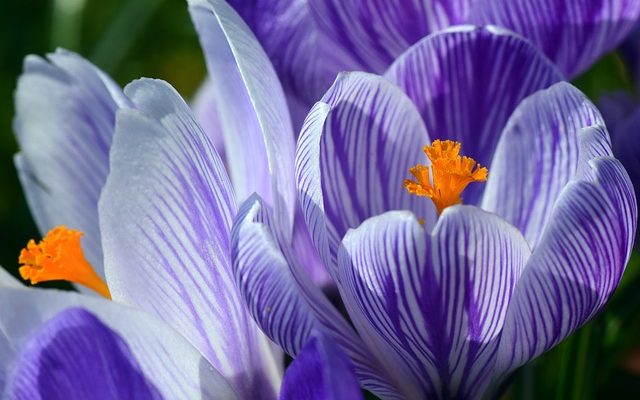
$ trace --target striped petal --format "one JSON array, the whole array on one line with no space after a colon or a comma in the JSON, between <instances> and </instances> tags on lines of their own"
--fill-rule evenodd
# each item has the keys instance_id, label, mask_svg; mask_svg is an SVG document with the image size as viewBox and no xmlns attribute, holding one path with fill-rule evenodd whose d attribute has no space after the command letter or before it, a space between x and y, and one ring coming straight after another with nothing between
<instances>
[{"instance_id":1,"label":"striped petal","mask_svg":"<svg viewBox=\"0 0 640 400\"><path fill-rule=\"evenodd\" d=\"M371 347L397 379L411 380L418 384L422 393L404 393L409 398L480 398L489 382L509 301L530 252L525 240L517 230L499 217L471 206L452 206L444 211L431 235L418 222L412 214L405 212L391 212L367 220L358 229L350 231L344 239L339 257L343 298L359 332L371 332ZM385 348L393 350L397 359L388 360L389 356L380 350Z\"/></svg>"},{"instance_id":2,"label":"striped petal","mask_svg":"<svg viewBox=\"0 0 640 400\"><path fill-rule=\"evenodd\" d=\"M349 360L339 347L328 336L318 333L311 338L288 368L284 378L280 393L280 400L356 400L363 399L360 389Z\"/></svg>"},{"instance_id":3,"label":"striped petal","mask_svg":"<svg viewBox=\"0 0 640 400\"><path fill-rule=\"evenodd\" d=\"M537 92L523 101L514 112L504 130L496 149L490 171L490 175L482 202L482 208L500 215L519 229L528 241L531 247L535 248L550 217L552 208L561 191L577 172L581 153L579 136L582 128L604 123L597 109L579 90L567 83L559 83L546 90ZM604 137L603 146L610 147L608 137Z\"/></svg>"},{"instance_id":4,"label":"striped petal","mask_svg":"<svg viewBox=\"0 0 640 400\"><path fill-rule=\"evenodd\" d=\"M189 0L190 12L204 51L210 78L215 89L215 97L224 100L217 103L230 173L239 200L242 201L255 192L261 195L275 210L278 220L291 232L296 204L293 168L295 147L294 136L284 94L272 65L252 33L242 20L224 0Z\"/></svg>"},{"instance_id":5,"label":"striped petal","mask_svg":"<svg viewBox=\"0 0 640 400\"><path fill-rule=\"evenodd\" d=\"M417 43L394 62L384 76L400 86L416 105L425 122L428 131L433 139L449 139L461 142L464 153L484 165L490 165L494 151L502 130L509 117L521 100L538 90L549 86L563 78L554 66L531 44L520 37L495 27L478 27L464 26L449 29L432 35ZM473 185L464 192L464 203L477 204L485 185Z\"/></svg>"},{"instance_id":6,"label":"striped petal","mask_svg":"<svg viewBox=\"0 0 640 400\"><path fill-rule=\"evenodd\" d=\"M0 343L8 346L0 346L0 381L3 385L7 376L7 393L9 399L26 399L131 398L127 396L111 396L96 389L108 390L111 383L105 377L115 380L113 389L133 394L134 384L142 391L146 388L148 393L140 392L140 398L150 398L142 395L152 393L156 398L221 399L237 399L227 382L188 341L161 321L143 312L103 299L54 290L2 288L0 294ZM108 373L103 377L90 376L106 368ZM96 316L87 320L87 310ZM93 390L92 395L84 396L87 390ZM91 381L79 379L82 375Z\"/></svg>"},{"instance_id":7,"label":"striped petal","mask_svg":"<svg viewBox=\"0 0 640 400\"><path fill-rule=\"evenodd\" d=\"M314 330L325 332L331 336L351 359L354 364L357 375L364 387L385 398L394 398L398 395L388 382L375 360L370 359L369 352L354 331L318 288L310 281L301 264L274 222L269 209L256 194L245 202L239 211L232 234L232 258L237 283L253 317L265 333L292 356L297 356L303 347L311 338Z\"/></svg>"},{"instance_id":8,"label":"striped petal","mask_svg":"<svg viewBox=\"0 0 640 400\"><path fill-rule=\"evenodd\" d=\"M329 35L333 41L335 47L341 48L357 62L362 70L381 73L407 48L428 34L462 22L469 10L472 0L383 0L363 1L309 0L313 14L323 33Z\"/></svg>"},{"instance_id":9,"label":"striped petal","mask_svg":"<svg viewBox=\"0 0 640 400\"><path fill-rule=\"evenodd\" d=\"M237 208L232 189L220 158L188 107L171 86L162 81L143 79L128 85L125 91L137 109L119 112L111 158L111 170L100 204L100 215L108 285L115 300L134 305L162 319L187 338L221 373L232 381L238 393L253 398L272 398L279 379L278 369L266 342L251 319L234 284L230 258L230 228Z\"/></svg>"},{"instance_id":10,"label":"striped petal","mask_svg":"<svg viewBox=\"0 0 640 400\"><path fill-rule=\"evenodd\" d=\"M304 108L304 115L330 86L339 71L359 69L351 56L336 45L322 28L314 16L309 1L283 0L230 0L229 2L251 28L271 60L285 91L290 97L290 106L299 101Z\"/></svg>"},{"instance_id":11,"label":"striped petal","mask_svg":"<svg viewBox=\"0 0 640 400\"><path fill-rule=\"evenodd\" d=\"M60 50L48 56L48 60L29 55L25 60L23 73L19 78L15 96L15 107L14 130L21 152L15 159L21 182L34 218L43 235L56 225L66 225L84 232L83 249L86 256L99 274L103 275L101 242L97 212L98 200L109 170L109 150L112 139L117 109L126 105L121 89L96 67L78 55L64 50Z\"/></svg>"},{"instance_id":12,"label":"striped petal","mask_svg":"<svg viewBox=\"0 0 640 400\"><path fill-rule=\"evenodd\" d=\"M304 215L315 245L323 261L335 278L336 254L340 241L349 228L357 227L365 219L389 210L411 210L431 224L436 217L432 204L409 194L402 187L403 180L407 177L409 168L423 159L422 147L430 141L420 117L411 103L399 90L380 77L364 73L346 73L340 75L321 103L316 105L307 119L299 140L296 158L296 169L298 188Z\"/></svg>"},{"instance_id":13,"label":"striped petal","mask_svg":"<svg viewBox=\"0 0 640 400\"><path fill-rule=\"evenodd\" d=\"M496 374L498 378L525 363L558 343L596 314L607 301L618 284L630 254L636 227L637 207L632 185L620 162L610 157L598 157L588 162L593 169L580 180L570 183L561 194L555 205L544 234L532 255L518 284L506 318Z\"/></svg>"},{"instance_id":14,"label":"striped petal","mask_svg":"<svg viewBox=\"0 0 640 400\"><path fill-rule=\"evenodd\" d=\"M545 0L533 2L526 0L480 0L475 2L469 17L470 22L478 24L493 24L505 27L526 37L541 49L560 69L566 77L573 78L585 70L595 61L606 53L614 49L635 27L640 16L640 2L633 0Z\"/></svg>"}]
</instances>

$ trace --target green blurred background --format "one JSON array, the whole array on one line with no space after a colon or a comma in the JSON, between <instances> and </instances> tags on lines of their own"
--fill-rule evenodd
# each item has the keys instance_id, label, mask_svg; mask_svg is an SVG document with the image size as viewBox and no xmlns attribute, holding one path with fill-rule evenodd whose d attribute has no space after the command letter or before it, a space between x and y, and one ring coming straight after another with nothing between
<instances>
[{"instance_id":1,"label":"green blurred background","mask_svg":"<svg viewBox=\"0 0 640 400\"><path fill-rule=\"evenodd\" d=\"M3 0L0 9L0 96L3 106L0 110L0 264L15 275L17 268L17 255L28 239L40 237L30 215L15 173L12 158L17 150L11 126L13 115L13 94L24 56L28 54L44 55L60 46L82 54L108 73L121 85L142 76L166 79L187 99L191 97L205 76L204 62L195 33L187 12L186 0ZM620 287L605 311L566 341L515 374L504 397L510 399L640 399L640 289L639 258L634 255ZM604 93L614 90L631 90L630 75L616 52L606 56L574 83L595 100Z\"/></svg>"}]
</instances>

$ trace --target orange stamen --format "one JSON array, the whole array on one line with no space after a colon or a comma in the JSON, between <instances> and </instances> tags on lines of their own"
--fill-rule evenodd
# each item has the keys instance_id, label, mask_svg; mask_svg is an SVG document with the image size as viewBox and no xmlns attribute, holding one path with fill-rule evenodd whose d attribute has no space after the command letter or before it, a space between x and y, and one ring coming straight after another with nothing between
<instances>
[{"instance_id":1,"label":"orange stamen","mask_svg":"<svg viewBox=\"0 0 640 400\"><path fill-rule=\"evenodd\" d=\"M460 142L435 140L431 146L426 146L422 149L431 162L431 167L419 164L409 169L416 180L405 179L404 186L409 193L416 195L430 198L433 202L439 215L447 207L461 203L461 196L466 186L473 182L483 182L487 180L488 172L487 168L482 166L469 157L459 155L461 146Z\"/></svg>"},{"instance_id":2,"label":"orange stamen","mask_svg":"<svg viewBox=\"0 0 640 400\"><path fill-rule=\"evenodd\" d=\"M69 229L64 226L58 226L49 231L45 237L37 244L32 239L20 253L19 262L22 266L18 269L23 280L30 280L31 284L55 280L64 280L80 284L93 290L111 300L110 292L105 282L97 274L84 256L80 243L80 239L83 233L76 230Z\"/></svg>"}]
</instances>

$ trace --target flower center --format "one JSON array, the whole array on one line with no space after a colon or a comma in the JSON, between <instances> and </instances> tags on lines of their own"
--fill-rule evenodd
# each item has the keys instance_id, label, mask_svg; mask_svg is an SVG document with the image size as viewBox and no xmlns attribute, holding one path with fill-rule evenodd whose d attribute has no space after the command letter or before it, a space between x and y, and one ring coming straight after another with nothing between
<instances>
[{"instance_id":1,"label":"flower center","mask_svg":"<svg viewBox=\"0 0 640 400\"><path fill-rule=\"evenodd\" d=\"M447 207L461 203L461 195L467 185L473 182L483 182L487 180L488 172L487 168L483 167L472 158L459 155L461 146L460 142L435 140L430 146L426 146L422 149L431 162L431 167L417 164L409 170L416 180L405 179L404 186L409 193L430 198L433 202L439 215Z\"/></svg>"},{"instance_id":2,"label":"flower center","mask_svg":"<svg viewBox=\"0 0 640 400\"><path fill-rule=\"evenodd\" d=\"M49 231L45 237L37 244L32 239L20 253L19 260L20 265L19 272L23 279L30 280L31 284L55 280L64 280L80 284L93 290L106 298L111 299L110 291L105 283L85 258L80 243L80 239L83 233L76 230L69 229L64 226L58 226Z\"/></svg>"}]
</instances>

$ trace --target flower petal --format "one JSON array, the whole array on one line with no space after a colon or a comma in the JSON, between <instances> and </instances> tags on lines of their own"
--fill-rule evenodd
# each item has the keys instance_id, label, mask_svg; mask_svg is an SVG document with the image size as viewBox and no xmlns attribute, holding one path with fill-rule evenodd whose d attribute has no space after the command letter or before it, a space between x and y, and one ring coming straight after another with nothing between
<instances>
[{"instance_id":1,"label":"flower petal","mask_svg":"<svg viewBox=\"0 0 640 400\"><path fill-rule=\"evenodd\" d=\"M5 288L7 287L12 288L23 288L24 286L13 276L1 266L0 267L0 288Z\"/></svg>"},{"instance_id":2,"label":"flower petal","mask_svg":"<svg viewBox=\"0 0 640 400\"><path fill-rule=\"evenodd\" d=\"M636 227L637 205L630 180L619 161L609 157L599 157L591 161L592 171L581 180L570 183L560 195L539 244L531 257L514 293L505 323L496 372L498 378L540 354L561 341L597 313L607 301L619 282L630 254Z\"/></svg>"},{"instance_id":3,"label":"flower petal","mask_svg":"<svg viewBox=\"0 0 640 400\"><path fill-rule=\"evenodd\" d=\"M43 235L57 225L65 225L85 232L82 245L85 255L99 274L103 275L101 243L97 212L98 200L109 170L109 150L113 134L116 111L127 103L120 88L108 77L89 62L76 54L63 50L48 55L49 61L35 56L25 58L23 74L19 78L15 96L16 113L13 126L21 153L16 159L16 165L28 202L40 231Z\"/></svg>"},{"instance_id":4,"label":"flower petal","mask_svg":"<svg viewBox=\"0 0 640 400\"><path fill-rule=\"evenodd\" d=\"M363 397L349 360L339 347L326 335L316 333L306 344L298 355L288 368L284 378L280 393L280 400L354 400L363 399Z\"/></svg>"},{"instance_id":5,"label":"flower petal","mask_svg":"<svg viewBox=\"0 0 640 400\"><path fill-rule=\"evenodd\" d=\"M226 164L226 158L224 141L217 103L214 83L208 77L201 85L196 94L191 106L198 122L208 136L213 146L214 146L222 161Z\"/></svg>"},{"instance_id":6,"label":"flower petal","mask_svg":"<svg viewBox=\"0 0 640 400\"><path fill-rule=\"evenodd\" d=\"M242 201L255 192L261 195L275 210L278 220L291 231L296 203L293 172L295 145L291 122L283 92L275 72L268 58L247 26L224 0L189 0L191 16L199 35L206 59L210 77L214 85L216 98L225 99L217 104L224 138L229 170L239 200Z\"/></svg>"},{"instance_id":7,"label":"flower petal","mask_svg":"<svg viewBox=\"0 0 640 400\"><path fill-rule=\"evenodd\" d=\"M247 200L239 211L232 234L232 258L237 283L253 317L267 335L290 354L295 357L310 338L314 330L325 332L332 336L354 363L357 375L364 387L379 395L391 398L397 397L397 393L389 384L376 361L370 359L369 352L354 331L318 288L309 279L298 260L271 217L269 209L256 194Z\"/></svg>"},{"instance_id":8,"label":"flower petal","mask_svg":"<svg viewBox=\"0 0 640 400\"><path fill-rule=\"evenodd\" d=\"M117 339L121 351L126 350L128 360L135 359L138 372L144 376L163 398L224 399L235 399L235 395L223 377L182 336L160 321L145 313L104 299L80 295L75 293L40 289L12 289L2 288L0 292L0 337L8 346L0 346L0 378L17 362L17 369L23 368L24 374L14 371L14 390L30 390L19 383L25 380L43 378L39 383L45 384L44 377L53 378L52 372L63 373L59 370L41 370L40 376L32 376L37 365L36 360L39 346L51 344L51 340L43 340L57 332L62 333L65 321L49 321L59 313L69 308L80 307L93 313L107 327L120 337L124 343ZM105 342L91 343L87 340L95 336L77 337L79 332L68 326L65 330L67 334L76 337L71 344L76 346L62 351L64 345L59 342L46 348L61 357L83 350L89 351L97 345L106 346ZM125 361L110 351L103 354L102 361L106 362L111 357ZM78 388L84 383L75 378L73 384ZM122 371L120 367L110 369L112 375ZM93 329L93 334L100 334ZM26 396L31 399L36 397Z\"/></svg>"},{"instance_id":9,"label":"flower petal","mask_svg":"<svg viewBox=\"0 0 640 400\"><path fill-rule=\"evenodd\" d=\"M411 103L399 90L380 77L370 74L353 72L341 74L323 99L323 103L317 104L307 119L299 140L296 158L296 169L298 188L306 221L317 249L323 261L335 278L336 254L340 241L348 229L358 226L365 219L389 210L411 210L430 224L435 220L435 212L432 203L409 194L402 186L411 166L423 160L422 147L430 141L420 117Z\"/></svg>"},{"instance_id":10,"label":"flower petal","mask_svg":"<svg viewBox=\"0 0 640 400\"><path fill-rule=\"evenodd\" d=\"M144 79L130 83L125 90L137 109L121 111L118 116L111 158L111 170L100 204L100 215L108 285L115 300L134 305L162 319L183 335L225 376L230 379L239 394L257 398L273 396L279 380L279 371L268 344L251 319L234 284L230 260L230 229L236 206L232 189L221 161L188 107L171 86L161 81Z\"/></svg>"},{"instance_id":11,"label":"flower petal","mask_svg":"<svg viewBox=\"0 0 640 400\"><path fill-rule=\"evenodd\" d=\"M391 212L369 219L357 229L349 232L343 242L339 257L343 298L359 332L368 331L375 342L369 345L384 361L389 355L380 353L380 349L391 348L397 359L383 362L398 379L407 379L406 374L421 387L422 396L414 393L408 398L479 398L489 382L508 303L530 252L526 242L518 231L499 217L471 206L454 206L445 209L431 235L421 226L412 214L404 212Z\"/></svg>"},{"instance_id":12,"label":"flower petal","mask_svg":"<svg viewBox=\"0 0 640 400\"><path fill-rule=\"evenodd\" d=\"M562 79L556 68L532 45L520 37L495 27L480 27L463 26L448 29L429 36L409 49L390 67L385 76L402 88L415 104L423 118L432 139L448 139L461 142L463 152L485 166L490 165L495 148L505 123L520 101L529 95ZM477 204L485 185L472 185L464 193L464 203Z\"/></svg>"},{"instance_id":13,"label":"flower petal","mask_svg":"<svg viewBox=\"0 0 640 400\"><path fill-rule=\"evenodd\" d=\"M638 156L640 153L640 135L637 134L640 132L640 106L639 104L633 113L616 127L612 132L613 150L615 157L619 159L629 174L631 181L634 185L636 197L640 197L640 160Z\"/></svg>"},{"instance_id":14,"label":"flower petal","mask_svg":"<svg viewBox=\"0 0 640 400\"><path fill-rule=\"evenodd\" d=\"M585 70L596 60L606 53L612 50L633 30L640 16L640 2L633 0L575 0L570 2L563 0L546 0L533 3L527 0L479 0L474 4L469 18L470 22L478 24L495 24L517 32L530 40L536 45L553 61L568 78L573 78Z\"/></svg>"},{"instance_id":15,"label":"flower petal","mask_svg":"<svg viewBox=\"0 0 640 400\"><path fill-rule=\"evenodd\" d=\"M334 47L341 48L355 59L361 70L381 73L406 49L423 37L431 33L463 21L470 8L472 0L421 0L417 1L399 0L350 1L330 0L309 0L313 14L320 27L323 34L328 35L334 40Z\"/></svg>"},{"instance_id":16,"label":"flower petal","mask_svg":"<svg viewBox=\"0 0 640 400\"><path fill-rule=\"evenodd\" d=\"M330 86L339 71L359 69L358 64L353 61L351 56L338 47L322 29L314 17L309 1L275 0L261 0L257 1L231 0L229 2L251 28L268 55L281 81L285 91L290 97L290 105L298 101L305 108L304 115Z\"/></svg>"},{"instance_id":17,"label":"flower petal","mask_svg":"<svg viewBox=\"0 0 640 400\"><path fill-rule=\"evenodd\" d=\"M82 308L64 310L40 327L26 343L13 369L5 395L14 399L74 399L103 398L162 399L160 393L141 371L126 342L94 316Z\"/></svg>"},{"instance_id":18,"label":"flower petal","mask_svg":"<svg viewBox=\"0 0 640 400\"><path fill-rule=\"evenodd\" d=\"M519 229L523 234L532 248L536 246L548 221L555 201L564 187L576 174L580 157L580 141L579 137L581 129L593 125L604 123L597 109L579 90L567 83L561 82L548 89L537 92L526 99L519 105L507 123L496 149L490 171L490 175L482 202L482 208L500 215ZM605 146L609 146L607 137Z\"/></svg>"}]
</instances>

